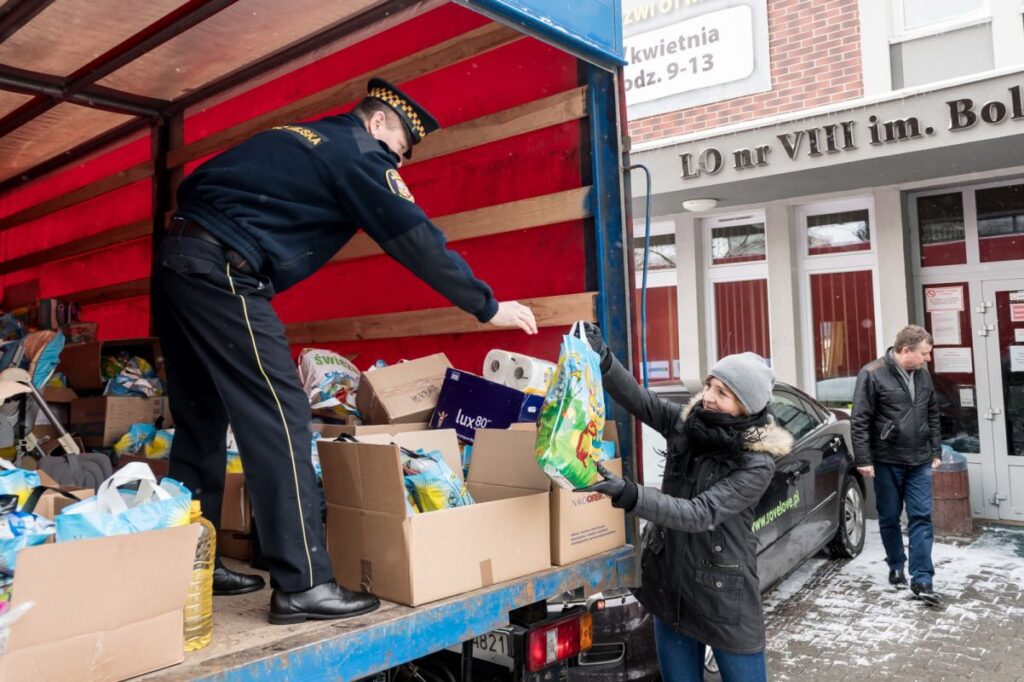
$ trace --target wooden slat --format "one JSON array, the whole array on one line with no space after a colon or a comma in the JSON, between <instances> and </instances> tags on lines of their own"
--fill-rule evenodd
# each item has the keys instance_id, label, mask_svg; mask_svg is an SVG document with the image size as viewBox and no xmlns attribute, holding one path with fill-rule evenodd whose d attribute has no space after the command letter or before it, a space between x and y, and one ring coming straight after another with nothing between
<instances>
[{"instance_id":1,"label":"wooden slat","mask_svg":"<svg viewBox=\"0 0 1024 682\"><path fill-rule=\"evenodd\" d=\"M69 302L75 302L85 305L105 303L118 300L147 295L149 291L150 281L148 277L135 280L81 291L58 294L56 297Z\"/></svg>"},{"instance_id":2,"label":"wooden slat","mask_svg":"<svg viewBox=\"0 0 1024 682\"><path fill-rule=\"evenodd\" d=\"M354 100L365 94L366 82L375 75L396 83L404 82L510 43L523 37L521 33L497 23L491 23L381 67L282 107L170 152L167 158L168 167L176 167L242 141L254 133L280 124L306 119L343 103Z\"/></svg>"},{"instance_id":3,"label":"wooden slat","mask_svg":"<svg viewBox=\"0 0 1024 682\"><path fill-rule=\"evenodd\" d=\"M0 231L4 231L23 223L31 221L49 214L124 187L153 175L153 165L151 161L147 161L88 185L46 201L40 203L4 218L0 219Z\"/></svg>"},{"instance_id":4,"label":"wooden slat","mask_svg":"<svg viewBox=\"0 0 1024 682\"><path fill-rule=\"evenodd\" d=\"M0 263L0 275L83 254L91 251L150 236L152 232L152 220L148 218L134 223L117 227L80 239L11 259Z\"/></svg>"},{"instance_id":5,"label":"wooden slat","mask_svg":"<svg viewBox=\"0 0 1024 682\"><path fill-rule=\"evenodd\" d=\"M492 331L499 329L487 323L481 323L460 309L452 307L308 322L293 323L286 326L289 342L293 344L333 342ZM520 302L531 307L539 327L568 325L578 320L594 321L596 292L583 293L522 300Z\"/></svg>"},{"instance_id":6,"label":"wooden slat","mask_svg":"<svg viewBox=\"0 0 1024 682\"><path fill-rule=\"evenodd\" d=\"M591 213L587 202L590 186L560 192L435 218L434 222L444 231L450 242L553 224L590 217ZM332 263L381 254L382 250L366 233L359 233L331 259Z\"/></svg>"},{"instance_id":7,"label":"wooden slat","mask_svg":"<svg viewBox=\"0 0 1024 682\"><path fill-rule=\"evenodd\" d=\"M416 147L413 158L408 164L414 163L574 120L581 118L586 114L586 87L582 86L555 95L439 130L423 139Z\"/></svg>"}]
</instances>

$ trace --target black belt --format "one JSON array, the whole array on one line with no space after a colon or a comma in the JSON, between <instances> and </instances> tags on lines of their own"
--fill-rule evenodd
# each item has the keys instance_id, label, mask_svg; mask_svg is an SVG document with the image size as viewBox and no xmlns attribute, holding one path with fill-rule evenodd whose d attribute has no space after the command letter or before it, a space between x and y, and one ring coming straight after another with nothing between
<instances>
[{"instance_id":1,"label":"black belt","mask_svg":"<svg viewBox=\"0 0 1024 682\"><path fill-rule=\"evenodd\" d=\"M226 261L234 268L239 271L248 274L254 273L254 267L238 252L226 245L219 239L199 224L187 218L173 218L168 229L168 234L172 236L195 238L218 246L224 249Z\"/></svg>"},{"instance_id":2,"label":"black belt","mask_svg":"<svg viewBox=\"0 0 1024 682\"><path fill-rule=\"evenodd\" d=\"M207 230L197 223L191 220L182 218L173 218L168 229L168 233L173 236L180 236L194 238L224 247L224 244L220 240Z\"/></svg>"}]
</instances>

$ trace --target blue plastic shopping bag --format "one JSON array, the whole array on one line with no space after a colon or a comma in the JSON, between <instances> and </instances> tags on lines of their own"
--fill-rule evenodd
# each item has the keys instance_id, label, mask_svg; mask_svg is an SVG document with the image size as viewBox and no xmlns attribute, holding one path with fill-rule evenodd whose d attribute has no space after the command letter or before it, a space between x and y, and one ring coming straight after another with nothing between
<instances>
[{"instance_id":1,"label":"blue plastic shopping bag","mask_svg":"<svg viewBox=\"0 0 1024 682\"><path fill-rule=\"evenodd\" d=\"M33 489L41 484L40 478L37 472L18 468L0 457L0 495L15 495L18 499L18 507L23 506Z\"/></svg>"},{"instance_id":2,"label":"blue plastic shopping bag","mask_svg":"<svg viewBox=\"0 0 1024 682\"><path fill-rule=\"evenodd\" d=\"M166 476L158 486L151 468L143 462L133 462L118 471L100 485L95 496L65 508L56 518L56 538L58 542L111 536L188 525L190 518L191 493L183 484ZM139 484L137 490L122 488L135 483Z\"/></svg>"}]
</instances>

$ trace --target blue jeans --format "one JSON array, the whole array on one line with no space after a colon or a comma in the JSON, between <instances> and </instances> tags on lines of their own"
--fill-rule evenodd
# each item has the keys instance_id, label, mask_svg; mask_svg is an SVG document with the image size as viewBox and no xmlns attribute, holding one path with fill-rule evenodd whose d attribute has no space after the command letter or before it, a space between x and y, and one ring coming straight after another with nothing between
<instances>
[{"instance_id":1,"label":"blue jeans","mask_svg":"<svg viewBox=\"0 0 1024 682\"><path fill-rule=\"evenodd\" d=\"M932 510L932 472L931 461L917 466L876 463L874 482L881 538L885 548L888 566L892 570L903 571L907 558L904 549L900 520L901 514L905 503L909 525L909 564L910 580L912 584L931 584L934 573L931 555L933 541Z\"/></svg>"},{"instance_id":2,"label":"blue jeans","mask_svg":"<svg viewBox=\"0 0 1024 682\"><path fill-rule=\"evenodd\" d=\"M655 616L654 625L657 654L663 682L701 682L703 678L706 645L676 631ZM713 649L723 682L767 682L766 660L764 652L749 654L736 654Z\"/></svg>"}]
</instances>

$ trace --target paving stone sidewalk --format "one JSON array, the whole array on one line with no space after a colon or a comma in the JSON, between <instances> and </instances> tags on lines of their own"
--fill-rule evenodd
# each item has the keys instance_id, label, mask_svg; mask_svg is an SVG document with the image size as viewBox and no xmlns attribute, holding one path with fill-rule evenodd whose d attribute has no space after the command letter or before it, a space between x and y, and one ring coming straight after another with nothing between
<instances>
[{"instance_id":1,"label":"paving stone sidewalk","mask_svg":"<svg viewBox=\"0 0 1024 682\"><path fill-rule=\"evenodd\" d=\"M936 542L934 547L935 587L946 598L943 608L933 609L914 599L908 590L896 591L887 584L884 552L875 521L870 521L864 551L856 560L843 562L814 559L804 564L795 574L765 595L769 679L790 682L823 682L893 680L932 682L951 680L979 680L987 682L1024 682L1024 528L990 526L972 543Z\"/></svg>"}]
</instances>

